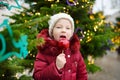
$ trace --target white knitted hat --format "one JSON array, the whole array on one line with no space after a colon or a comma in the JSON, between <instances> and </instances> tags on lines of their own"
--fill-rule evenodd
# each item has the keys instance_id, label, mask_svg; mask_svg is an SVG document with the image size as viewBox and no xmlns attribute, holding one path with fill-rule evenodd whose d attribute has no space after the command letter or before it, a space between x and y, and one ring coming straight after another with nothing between
<instances>
[{"instance_id":1,"label":"white knitted hat","mask_svg":"<svg viewBox=\"0 0 120 80\"><path fill-rule=\"evenodd\" d=\"M70 20L70 21L72 25L72 34L74 31L74 22L73 18L69 15L65 13L60 13L56 14L50 17L50 20L48 21L49 27L49 34L52 38L52 34L53 28L55 24L59 19L64 18Z\"/></svg>"}]
</instances>

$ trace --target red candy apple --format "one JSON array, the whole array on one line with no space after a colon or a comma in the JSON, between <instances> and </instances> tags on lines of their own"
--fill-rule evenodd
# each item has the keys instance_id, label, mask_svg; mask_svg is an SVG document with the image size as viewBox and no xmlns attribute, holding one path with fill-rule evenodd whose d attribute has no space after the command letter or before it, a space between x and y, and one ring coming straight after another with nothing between
<instances>
[{"instance_id":1,"label":"red candy apple","mask_svg":"<svg viewBox=\"0 0 120 80\"><path fill-rule=\"evenodd\" d=\"M69 48L69 40L68 40L65 38L60 38L58 45L62 48L65 49Z\"/></svg>"}]
</instances>

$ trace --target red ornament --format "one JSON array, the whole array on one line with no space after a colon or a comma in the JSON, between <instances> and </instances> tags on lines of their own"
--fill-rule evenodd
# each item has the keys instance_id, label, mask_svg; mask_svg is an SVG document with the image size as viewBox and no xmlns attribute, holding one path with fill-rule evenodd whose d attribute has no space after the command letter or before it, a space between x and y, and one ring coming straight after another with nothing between
<instances>
[{"instance_id":1,"label":"red ornament","mask_svg":"<svg viewBox=\"0 0 120 80\"><path fill-rule=\"evenodd\" d=\"M58 42L59 47L63 48L64 49L70 48L69 47L69 40L68 40L65 38L60 38L59 43Z\"/></svg>"}]
</instances>

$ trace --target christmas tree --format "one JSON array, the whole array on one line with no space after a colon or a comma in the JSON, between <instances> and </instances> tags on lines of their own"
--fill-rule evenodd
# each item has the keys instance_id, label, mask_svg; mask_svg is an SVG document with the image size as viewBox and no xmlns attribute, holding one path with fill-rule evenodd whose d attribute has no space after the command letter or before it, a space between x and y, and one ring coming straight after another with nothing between
<instances>
[{"instance_id":1,"label":"christmas tree","mask_svg":"<svg viewBox=\"0 0 120 80\"><path fill-rule=\"evenodd\" d=\"M116 19L117 23L113 23L112 25L114 29L114 32L117 34L112 38L112 42L117 46L115 49L117 52L119 56L120 54L120 33L119 35L120 29L120 17L117 17ZM114 51L114 48L113 49Z\"/></svg>"},{"instance_id":2,"label":"christmas tree","mask_svg":"<svg viewBox=\"0 0 120 80\"><path fill-rule=\"evenodd\" d=\"M112 28L108 25L107 26L104 20L104 16L100 13L94 15L89 12L90 8L91 9L94 2L94 0L48 0L26 0L26 2L30 4L30 9L28 9L24 8L24 11L20 12L20 14L16 14L9 17L15 20L15 22L9 24L13 33L12 38L12 39L8 28L5 29L0 33L5 36L4 37L6 42L6 49L5 53L7 53L11 51L14 51L19 52L19 48L14 47L13 42L12 44L11 40L16 40L14 41L19 42L19 38L20 40L22 35L27 35L27 46L28 54L25 58L23 57L22 59L17 57L14 55L11 56L5 60L1 61L0 64L0 69L1 67L0 74L0 79L3 80L14 80L18 79L23 80L30 80L32 77L29 73L27 77L25 70L29 70L30 73L33 69L33 65L37 51L36 45L44 43L44 40L40 39L36 39L36 35L43 29L48 28L48 24L47 22L51 15L56 14L54 13L64 12L70 14L73 18L75 22L76 31L75 29L76 35L77 33L80 39L81 47L81 49L80 50L83 56L86 63L87 68L88 72L92 72L93 73L101 69L96 65L94 63L95 58L103 56L103 55L107 53L105 52L107 48L110 48L112 43L111 40L112 38L115 34ZM3 43L1 42L0 41L0 45L2 45L0 48L1 50L3 47ZM23 74L21 77L19 73L21 73ZM0 57L2 56L1 54Z\"/></svg>"}]
</instances>

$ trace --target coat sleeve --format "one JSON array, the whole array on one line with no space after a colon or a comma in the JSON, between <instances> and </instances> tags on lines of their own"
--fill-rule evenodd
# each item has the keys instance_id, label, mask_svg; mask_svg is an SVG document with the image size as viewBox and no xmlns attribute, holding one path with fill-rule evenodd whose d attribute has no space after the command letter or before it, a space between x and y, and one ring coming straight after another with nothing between
<instances>
[{"instance_id":1,"label":"coat sleeve","mask_svg":"<svg viewBox=\"0 0 120 80\"><path fill-rule=\"evenodd\" d=\"M45 55L38 53L36 57L36 59L34 63L34 71L33 76L34 80L61 80L60 77L61 79L61 75L58 71L56 67L55 62L53 62L50 64L49 65L45 58Z\"/></svg>"},{"instance_id":2,"label":"coat sleeve","mask_svg":"<svg viewBox=\"0 0 120 80\"><path fill-rule=\"evenodd\" d=\"M77 80L88 80L87 72L85 63L84 62L83 58L81 54L82 53L79 53L79 57L80 57L78 62L77 73Z\"/></svg>"}]
</instances>

